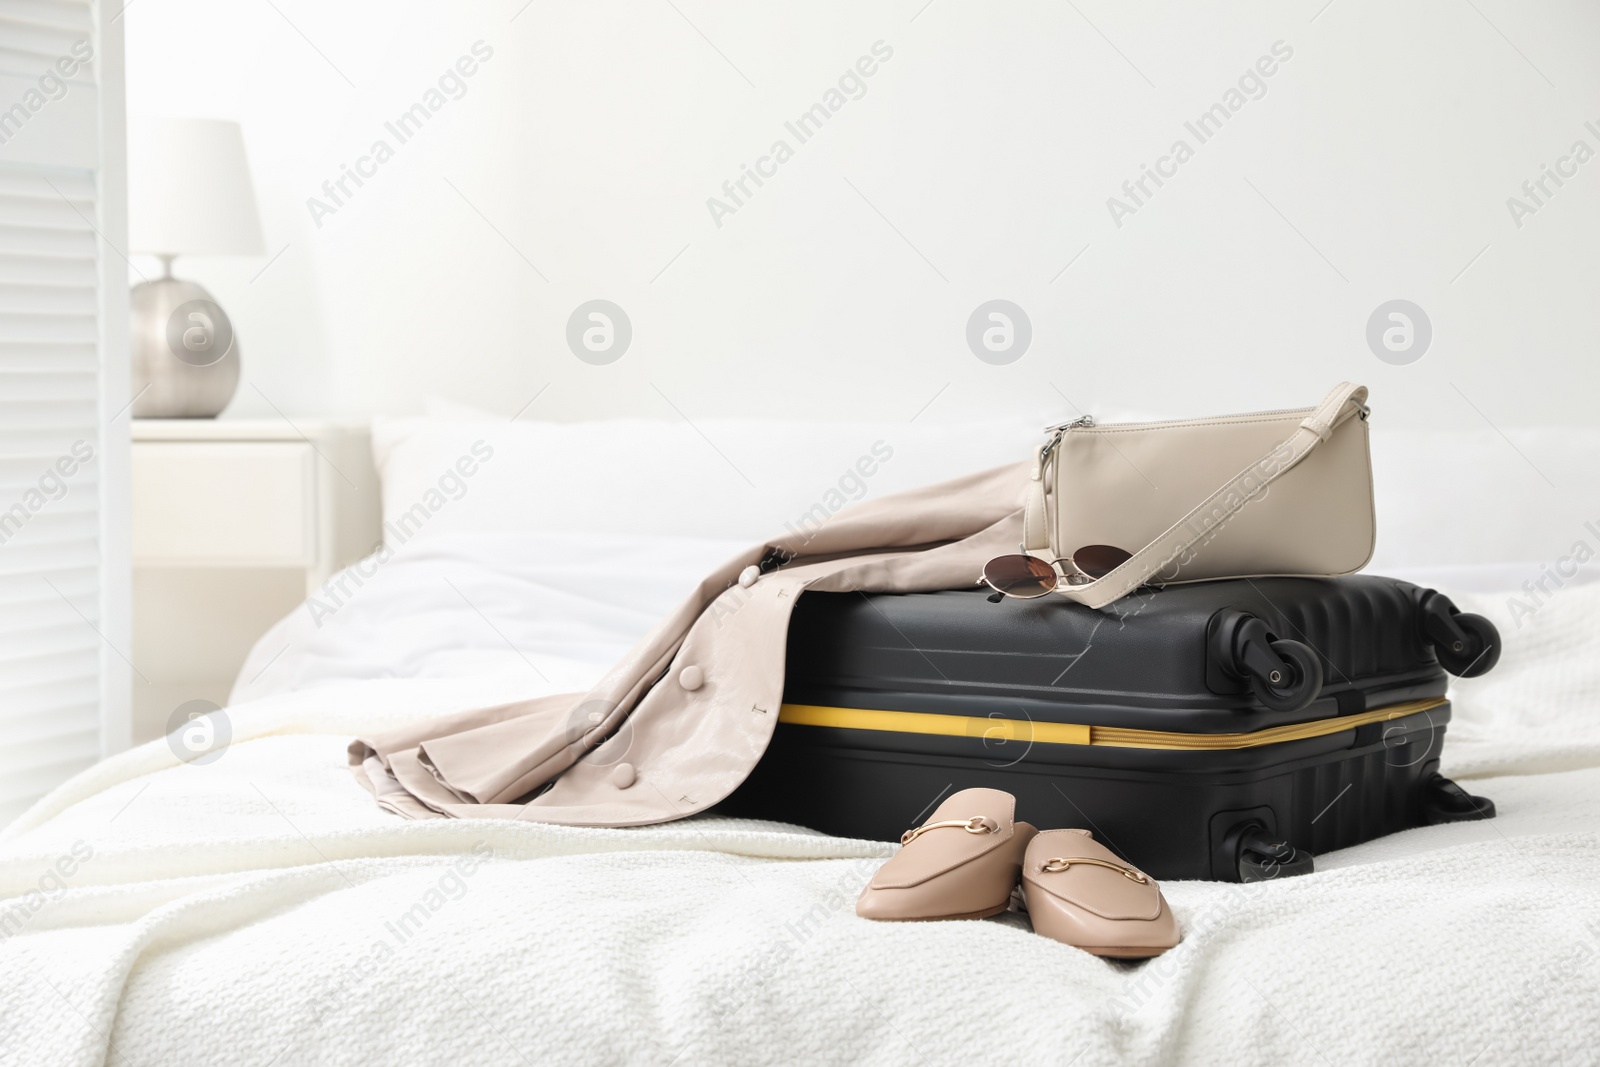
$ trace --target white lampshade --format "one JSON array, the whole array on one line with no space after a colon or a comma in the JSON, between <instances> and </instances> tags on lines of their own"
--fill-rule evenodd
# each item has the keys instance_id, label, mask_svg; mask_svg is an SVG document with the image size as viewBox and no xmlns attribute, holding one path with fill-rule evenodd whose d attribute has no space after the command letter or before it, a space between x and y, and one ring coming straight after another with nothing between
<instances>
[{"instance_id":1,"label":"white lampshade","mask_svg":"<svg viewBox=\"0 0 1600 1067\"><path fill-rule=\"evenodd\" d=\"M240 126L220 119L149 119L131 120L129 131L129 250L171 256L183 254L262 255L265 250Z\"/></svg>"}]
</instances>

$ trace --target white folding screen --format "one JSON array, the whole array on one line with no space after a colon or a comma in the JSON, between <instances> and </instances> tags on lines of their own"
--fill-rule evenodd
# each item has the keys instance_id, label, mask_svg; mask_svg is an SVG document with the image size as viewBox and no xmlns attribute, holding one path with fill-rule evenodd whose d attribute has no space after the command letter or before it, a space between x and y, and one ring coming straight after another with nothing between
<instances>
[{"instance_id":1,"label":"white folding screen","mask_svg":"<svg viewBox=\"0 0 1600 1067\"><path fill-rule=\"evenodd\" d=\"M125 165L120 8L82 0L0 0L0 827L75 772L129 743L129 640L127 530L128 445Z\"/></svg>"}]
</instances>

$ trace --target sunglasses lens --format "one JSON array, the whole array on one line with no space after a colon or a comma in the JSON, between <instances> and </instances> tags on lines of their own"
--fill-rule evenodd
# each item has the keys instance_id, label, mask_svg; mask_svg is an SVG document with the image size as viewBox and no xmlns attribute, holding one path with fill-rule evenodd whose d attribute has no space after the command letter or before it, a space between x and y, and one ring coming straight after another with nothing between
<instances>
[{"instance_id":1,"label":"sunglasses lens","mask_svg":"<svg viewBox=\"0 0 1600 1067\"><path fill-rule=\"evenodd\" d=\"M984 567L984 578L995 589L1012 597L1029 598L1043 596L1053 591L1057 584L1057 575L1051 564L1031 556L1016 554L992 558Z\"/></svg>"},{"instance_id":2,"label":"sunglasses lens","mask_svg":"<svg viewBox=\"0 0 1600 1067\"><path fill-rule=\"evenodd\" d=\"M1105 545L1091 545L1080 548L1073 553L1072 560L1078 569L1094 579L1099 579L1130 559L1132 554L1116 547Z\"/></svg>"}]
</instances>

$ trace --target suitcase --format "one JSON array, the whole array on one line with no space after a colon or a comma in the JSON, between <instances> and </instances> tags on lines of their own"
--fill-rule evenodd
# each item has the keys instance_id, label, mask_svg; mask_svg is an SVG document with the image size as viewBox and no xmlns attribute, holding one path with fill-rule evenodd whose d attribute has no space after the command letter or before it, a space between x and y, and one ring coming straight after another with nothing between
<instances>
[{"instance_id":1,"label":"suitcase","mask_svg":"<svg viewBox=\"0 0 1600 1067\"><path fill-rule=\"evenodd\" d=\"M718 807L725 814L785 821L844 836L895 841L952 791L979 785L1016 794L1017 817L1041 828L1080 827L1156 878L1249 881L1310 872L1316 854L1415 826L1494 815L1493 803L1466 793L1437 771L1448 718L1447 672L1474 677L1495 666L1501 639L1486 618L1460 613L1443 594L1393 579L1359 575L1333 579L1271 578L1206 582L1140 590L1106 609L1092 610L1057 597L993 600L981 589L912 594L806 593L796 604L789 630L784 701L769 749L745 783Z\"/></svg>"}]
</instances>

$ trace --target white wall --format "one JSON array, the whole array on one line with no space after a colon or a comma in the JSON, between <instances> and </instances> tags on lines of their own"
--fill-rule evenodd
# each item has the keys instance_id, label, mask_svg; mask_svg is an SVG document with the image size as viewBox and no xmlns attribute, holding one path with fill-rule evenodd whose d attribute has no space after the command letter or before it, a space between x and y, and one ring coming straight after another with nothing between
<instances>
[{"instance_id":1,"label":"white wall","mask_svg":"<svg viewBox=\"0 0 1600 1067\"><path fill-rule=\"evenodd\" d=\"M552 382L529 415L550 418L687 413L914 414L938 393L930 418L1004 409L1056 387L1083 408L1205 412L1310 402L1340 377L1369 382L1384 423L1459 426L1595 421L1600 160L1591 161L1518 227L1506 201L1580 139L1600 151L1600 73L1591 61L1600 8L1573 0L1524 5L1505 0L1078 3L711 3L705 0L439 2L143 0L127 11L130 111L235 118L244 124L273 265L261 260L179 260L178 273L203 281L236 317L246 374L231 414L320 413L415 411L429 392L511 413ZM305 202L375 140L479 39L494 57L320 229ZM563 342L568 314L595 296L624 306L636 331L631 350L609 367L580 363ZM1032 349L1009 367L980 363L964 341L968 314L991 297L1015 301L1033 320ZM1419 303L1434 324L1431 350L1411 366L1382 364L1364 341L1368 315L1394 297ZM808 144L783 129L880 40L894 53ZM1184 129L1280 40L1294 53L1208 144ZM1181 136L1197 153L1119 229L1106 202ZM795 157L718 228L705 201L783 136Z\"/></svg>"}]
</instances>

